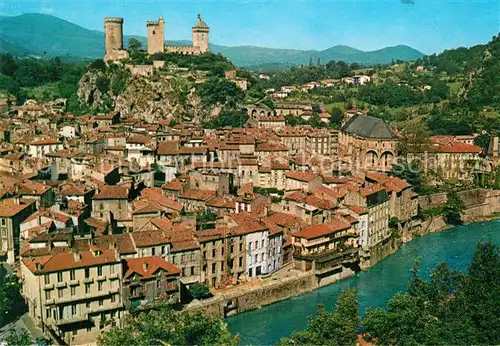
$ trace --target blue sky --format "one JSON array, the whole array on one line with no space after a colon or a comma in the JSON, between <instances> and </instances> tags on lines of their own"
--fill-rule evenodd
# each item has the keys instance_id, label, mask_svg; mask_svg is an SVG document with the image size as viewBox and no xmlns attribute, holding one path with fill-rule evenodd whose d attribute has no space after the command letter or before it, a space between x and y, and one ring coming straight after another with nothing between
<instances>
[{"instance_id":1,"label":"blue sky","mask_svg":"<svg viewBox=\"0 0 500 346\"><path fill-rule=\"evenodd\" d=\"M486 42L500 31L500 0L414 0L414 4L405 4L398 0L383 0L277 1L273 0L261 1L254 0L238 1L221 0L217 1L108 0L0 0L0 15L15 15L32 12L52 14L90 29L103 30L103 17L108 16L120 16L125 18L124 33L146 35L145 21L163 16L166 22L166 40L191 39L190 29L199 11L211 28L211 42L223 45L256 45L265 47L307 49L325 49L342 43L363 50L372 50L392 45L403 44L409 45L426 53L440 52L444 49Z\"/></svg>"}]
</instances>

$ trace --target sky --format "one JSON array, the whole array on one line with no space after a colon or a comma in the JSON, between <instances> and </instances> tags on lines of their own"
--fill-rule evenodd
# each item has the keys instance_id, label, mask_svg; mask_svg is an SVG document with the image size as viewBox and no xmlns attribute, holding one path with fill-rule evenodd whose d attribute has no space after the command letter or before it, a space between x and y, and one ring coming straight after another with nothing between
<instances>
[{"instance_id":1,"label":"sky","mask_svg":"<svg viewBox=\"0 0 500 346\"><path fill-rule=\"evenodd\" d=\"M191 28L196 20L196 14L200 13L210 28L210 42L226 46L253 45L264 47L320 50L341 44L367 51L400 44L408 45L428 54L440 52L445 49L484 43L500 32L500 0L414 0L412 5L409 0L332 0L328 1L226 0L171 1L163 0L0 0L0 15L14 16L24 13L42 13L54 15L90 29L103 31L103 19L107 16L124 17L124 34L146 36L145 22L163 16L166 24L165 40L191 39Z\"/></svg>"}]
</instances>

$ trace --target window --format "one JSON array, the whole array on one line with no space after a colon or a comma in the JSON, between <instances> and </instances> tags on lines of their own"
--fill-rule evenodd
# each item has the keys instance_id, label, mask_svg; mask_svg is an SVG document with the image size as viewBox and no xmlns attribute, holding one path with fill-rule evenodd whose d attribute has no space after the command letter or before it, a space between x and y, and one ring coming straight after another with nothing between
<instances>
[{"instance_id":1,"label":"window","mask_svg":"<svg viewBox=\"0 0 500 346\"><path fill-rule=\"evenodd\" d=\"M78 329L73 329L72 331L72 335L75 336L77 335L78 331Z\"/></svg>"},{"instance_id":2,"label":"window","mask_svg":"<svg viewBox=\"0 0 500 346\"><path fill-rule=\"evenodd\" d=\"M70 270L70 280L73 280L71 281L75 280L75 270Z\"/></svg>"},{"instance_id":3,"label":"window","mask_svg":"<svg viewBox=\"0 0 500 346\"><path fill-rule=\"evenodd\" d=\"M45 285L49 285L50 283L50 275L48 274L47 273L44 277L45 281Z\"/></svg>"},{"instance_id":4,"label":"window","mask_svg":"<svg viewBox=\"0 0 500 346\"><path fill-rule=\"evenodd\" d=\"M50 300L51 298L51 292L52 291L49 290L45 291L45 298L46 300Z\"/></svg>"},{"instance_id":5,"label":"window","mask_svg":"<svg viewBox=\"0 0 500 346\"><path fill-rule=\"evenodd\" d=\"M193 265L191 268L191 274L190 272L191 276L194 275L195 275L195 268Z\"/></svg>"},{"instance_id":6,"label":"window","mask_svg":"<svg viewBox=\"0 0 500 346\"><path fill-rule=\"evenodd\" d=\"M110 274L114 274L115 272L115 267L116 266L112 265L110 267Z\"/></svg>"},{"instance_id":7,"label":"window","mask_svg":"<svg viewBox=\"0 0 500 346\"><path fill-rule=\"evenodd\" d=\"M3 217L1 220L1 225L4 226L6 225L6 221Z\"/></svg>"},{"instance_id":8,"label":"window","mask_svg":"<svg viewBox=\"0 0 500 346\"><path fill-rule=\"evenodd\" d=\"M257 263L258 261L258 254L256 254L255 257L255 261L253 262Z\"/></svg>"},{"instance_id":9,"label":"window","mask_svg":"<svg viewBox=\"0 0 500 346\"><path fill-rule=\"evenodd\" d=\"M73 286L71 288L71 296L77 295L76 294L76 288L77 287Z\"/></svg>"},{"instance_id":10,"label":"window","mask_svg":"<svg viewBox=\"0 0 500 346\"><path fill-rule=\"evenodd\" d=\"M63 277L62 272L58 272L57 275L57 282L61 282L63 281Z\"/></svg>"},{"instance_id":11,"label":"window","mask_svg":"<svg viewBox=\"0 0 500 346\"><path fill-rule=\"evenodd\" d=\"M97 274L98 276L102 276L102 266L98 266L97 270Z\"/></svg>"},{"instance_id":12,"label":"window","mask_svg":"<svg viewBox=\"0 0 500 346\"><path fill-rule=\"evenodd\" d=\"M102 282L98 282L98 290L99 292L102 291L102 285L103 283Z\"/></svg>"},{"instance_id":13,"label":"window","mask_svg":"<svg viewBox=\"0 0 500 346\"><path fill-rule=\"evenodd\" d=\"M99 299L99 306L103 306L103 299Z\"/></svg>"},{"instance_id":14,"label":"window","mask_svg":"<svg viewBox=\"0 0 500 346\"><path fill-rule=\"evenodd\" d=\"M100 203L99 208L101 210L105 209L103 207L103 203Z\"/></svg>"},{"instance_id":15,"label":"window","mask_svg":"<svg viewBox=\"0 0 500 346\"><path fill-rule=\"evenodd\" d=\"M52 314L51 311L52 313L51 309L46 309L46 318L50 318Z\"/></svg>"},{"instance_id":16,"label":"window","mask_svg":"<svg viewBox=\"0 0 500 346\"><path fill-rule=\"evenodd\" d=\"M89 309L90 309L90 302L87 302L86 304L86 308Z\"/></svg>"},{"instance_id":17,"label":"window","mask_svg":"<svg viewBox=\"0 0 500 346\"><path fill-rule=\"evenodd\" d=\"M262 239L262 243L261 241L262 244L262 247L265 247L265 239Z\"/></svg>"},{"instance_id":18,"label":"window","mask_svg":"<svg viewBox=\"0 0 500 346\"><path fill-rule=\"evenodd\" d=\"M224 256L224 247L222 247L221 250L221 256Z\"/></svg>"},{"instance_id":19,"label":"window","mask_svg":"<svg viewBox=\"0 0 500 346\"><path fill-rule=\"evenodd\" d=\"M155 257L155 248L153 247L151 251L153 257L154 255Z\"/></svg>"},{"instance_id":20,"label":"window","mask_svg":"<svg viewBox=\"0 0 500 346\"><path fill-rule=\"evenodd\" d=\"M89 294L90 292L90 284L86 284L85 287L85 294Z\"/></svg>"},{"instance_id":21,"label":"window","mask_svg":"<svg viewBox=\"0 0 500 346\"><path fill-rule=\"evenodd\" d=\"M112 294L114 295L111 295L111 303L115 303L116 299L116 295Z\"/></svg>"},{"instance_id":22,"label":"window","mask_svg":"<svg viewBox=\"0 0 500 346\"><path fill-rule=\"evenodd\" d=\"M243 250L243 243L240 243L239 246L239 251L242 252Z\"/></svg>"},{"instance_id":23,"label":"window","mask_svg":"<svg viewBox=\"0 0 500 346\"><path fill-rule=\"evenodd\" d=\"M90 268L85 268L85 278L90 278Z\"/></svg>"},{"instance_id":24,"label":"window","mask_svg":"<svg viewBox=\"0 0 500 346\"><path fill-rule=\"evenodd\" d=\"M255 241L255 246L254 246L256 250L258 247L258 241Z\"/></svg>"},{"instance_id":25,"label":"window","mask_svg":"<svg viewBox=\"0 0 500 346\"><path fill-rule=\"evenodd\" d=\"M214 262L212 265L212 273L215 273L216 271L216 265Z\"/></svg>"},{"instance_id":26,"label":"window","mask_svg":"<svg viewBox=\"0 0 500 346\"><path fill-rule=\"evenodd\" d=\"M71 308L71 312L73 316L76 315L76 309L77 311L76 306L77 305L72 305Z\"/></svg>"},{"instance_id":27,"label":"window","mask_svg":"<svg viewBox=\"0 0 500 346\"><path fill-rule=\"evenodd\" d=\"M248 250L251 251L252 249L252 244L250 241L248 244Z\"/></svg>"},{"instance_id":28,"label":"window","mask_svg":"<svg viewBox=\"0 0 500 346\"><path fill-rule=\"evenodd\" d=\"M63 298L63 289L58 289L58 298Z\"/></svg>"},{"instance_id":29,"label":"window","mask_svg":"<svg viewBox=\"0 0 500 346\"><path fill-rule=\"evenodd\" d=\"M234 245L231 245L230 250L230 254L233 254L234 252Z\"/></svg>"},{"instance_id":30,"label":"window","mask_svg":"<svg viewBox=\"0 0 500 346\"><path fill-rule=\"evenodd\" d=\"M239 257L239 267L241 268L243 265L243 257Z\"/></svg>"},{"instance_id":31,"label":"window","mask_svg":"<svg viewBox=\"0 0 500 346\"><path fill-rule=\"evenodd\" d=\"M214 248L212 251L212 258L215 258L216 256L216 251Z\"/></svg>"},{"instance_id":32,"label":"window","mask_svg":"<svg viewBox=\"0 0 500 346\"><path fill-rule=\"evenodd\" d=\"M165 246L162 246L161 249L161 254L164 255L165 253Z\"/></svg>"}]
</instances>

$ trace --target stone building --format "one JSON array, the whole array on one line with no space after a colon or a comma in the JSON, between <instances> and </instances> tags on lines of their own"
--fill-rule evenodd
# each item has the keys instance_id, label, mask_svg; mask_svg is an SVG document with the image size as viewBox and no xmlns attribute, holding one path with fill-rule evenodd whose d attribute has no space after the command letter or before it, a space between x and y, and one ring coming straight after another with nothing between
<instances>
[{"instance_id":1,"label":"stone building","mask_svg":"<svg viewBox=\"0 0 500 346\"><path fill-rule=\"evenodd\" d=\"M188 55L197 55L205 53L209 51L209 26L202 20L199 14L198 15L196 24L192 28L192 46L171 46L165 45L165 23L163 17L161 17L156 21L147 21L147 46L149 54L162 53L166 52L171 53L176 53Z\"/></svg>"},{"instance_id":2,"label":"stone building","mask_svg":"<svg viewBox=\"0 0 500 346\"><path fill-rule=\"evenodd\" d=\"M104 19L105 29L104 27L105 35L105 53L104 60L106 61L113 60L118 60L128 58L128 52L123 49L123 18L115 17L107 17Z\"/></svg>"},{"instance_id":3,"label":"stone building","mask_svg":"<svg viewBox=\"0 0 500 346\"><path fill-rule=\"evenodd\" d=\"M397 136L394 132L382 119L370 116L359 115L355 115L340 129L339 136L339 157L346 162L353 166L368 170L391 171L396 155Z\"/></svg>"}]
</instances>

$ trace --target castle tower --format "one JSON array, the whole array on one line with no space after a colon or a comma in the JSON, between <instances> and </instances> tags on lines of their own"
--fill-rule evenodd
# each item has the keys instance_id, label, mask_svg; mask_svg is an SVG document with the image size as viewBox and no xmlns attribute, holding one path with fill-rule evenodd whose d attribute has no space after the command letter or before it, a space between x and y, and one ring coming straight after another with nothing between
<instances>
[{"instance_id":1,"label":"castle tower","mask_svg":"<svg viewBox=\"0 0 500 346\"><path fill-rule=\"evenodd\" d=\"M193 47L198 48L202 54L209 51L209 28L207 24L202 20L200 14L197 15L197 21L195 25L192 29L193 43Z\"/></svg>"},{"instance_id":2,"label":"castle tower","mask_svg":"<svg viewBox=\"0 0 500 346\"><path fill-rule=\"evenodd\" d=\"M164 29L164 22L163 17L160 17L158 21L147 21L147 44L148 54L162 53L165 51L164 34L165 36Z\"/></svg>"},{"instance_id":3,"label":"castle tower","mask_svg":"<svg viewBox=\"0 0 500 346\"><path fill-rule=\"evenodd\" d=\"M123 18L115 17L107 17L104 19L105 27L105 52L106 56L111 55L113 51L118 51L123 50Z\"/></svg>"}]
</instances>

